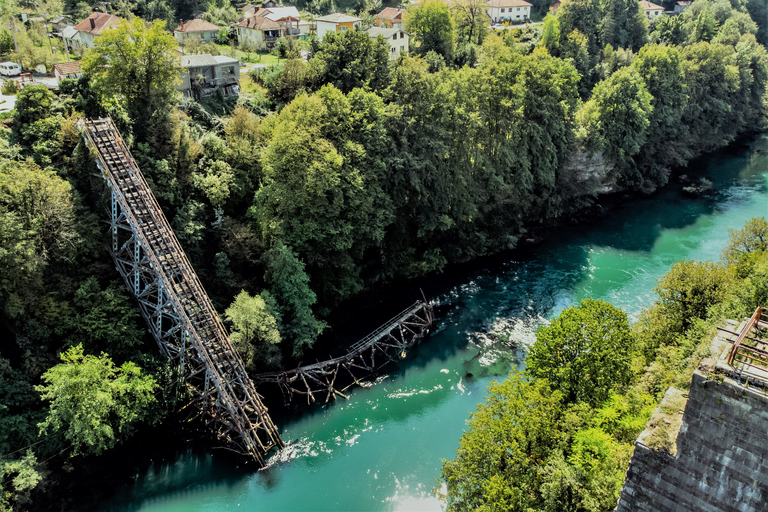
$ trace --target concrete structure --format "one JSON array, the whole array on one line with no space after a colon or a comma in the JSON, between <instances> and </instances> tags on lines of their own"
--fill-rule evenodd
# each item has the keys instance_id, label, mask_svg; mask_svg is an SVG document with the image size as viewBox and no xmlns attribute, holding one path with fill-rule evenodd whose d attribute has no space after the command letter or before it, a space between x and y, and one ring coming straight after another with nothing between
<instances>
[{"instance_id":1,"label":"concrete structure","mask_svg":"<svg viewBox=\"0 0 768 512\"><path fill-rule=\"evenodd\" d=\"M371 27L365 31L371 38L375 39L379 36L382 36L386 40L390 47L389 58L390 61L395 60L402 54L409 52L409 34L399 29L391 28Z\"/></svg>"},{"instance_id":2,"label":"concrete structure","mask_svg":"<svg viewBox=\"0 0 768 512\"><path fill-rule=\"evenodd\" d=\"M640 0L639 2L641 7L644 11L648 19L651 21L655 20L657 17L662 15L664 11L663 7L659 5L653 3L648 0Z\"/></svg>"},{"instance_id":3,"label":"concrete structure","mask_svg":"<svg viewBox=\"0 0 768 512\"><path fill-rule=\"evenodd\" d=\"M179 44L183 45L188 41L192 39L204 42L209 42L215 40L221 27L201 19L195 19L187 21L181 20L180 25L174 29L174 37Z\"/></svg>"},{"instance_id":4,"label":"concrete structure","mask_svg":"<svg viewBox=\"0 0 768 512\"><path fill-rule=\"evenodd\" d=\"M63 79L77 79L83 75L78 62L74 61L72 62L60 63L54 64L54 75L58 84L60 84Z\"/></svg>"},{"instance_id":5,"label":"concrete structure","mask_svg":"<svg viewBox=\"0 0 768 512\"><path fill-rule=\"evenodd\" d=\"M225 95L239 95L239 60L224 56L212 56L208 54L200 55L184 55L181 59L184 70L182 74L182 84L176 87L185 97L197 99L214 95L220 92Z\"/></svg>"},{"instance_id":6,"label":"concrete structure","mask_svg":"<svg viewBox=\"0 0 768 512\"><path fill-rule=\"evenodd\" d=\"M616 512L662 512L685 511L720 512L765 512L768 501L768 412L767 379L743 365L727 363L734 337L723 333L714 338L711 348L714 355L704 360L695 373L688 394L670 389L645 430L638 438ZM734 329L734 323L726 328Z\"/></svg>"},{"instance_id":7,"label":"concrete structure","mask_svg":"<svg viewBox=\"0 0 768 512\"><path fill-rule=\"evenodd\" d=\"M314 20L316 24L317 35L320 40L322 40L324 34L330 31L337 32L351 30L359 26L363 19L341 13L334 13L332 14L316 18Z\"/></svg>"},{"instance_id":8,"label":"concrete structure","mask_svg":"<svg viewBox=\"0 0 768 512\"><path fill-rule=\"evenodd\" d=\"M63 31L64 39L70 50L88 49L93 47L95 38L105 31L116 26L123 21L121 18L105 13L94 12L87 18L73 27L66 27Z\"/></svg>"},{"instance_id":9,"label":"concrete structure","mask_svg":"<svg viewBox=\"0 0 768 512\"><path fill-rule=\"evenodd\" d=\"M523 0L490 0L488 6L487 12L493 23L514 22L520 23L530 19L531 10L532 4Z\"/></svg>"},{"instance_id":10,"label":"concrete structure","mask_svg":"<svg viewBox=\"0 0 768 512\"><path fill-rule=\"evenodd\" d=\"M403 20L404 10L390 7L387 7L377 14L375 22L377 27L400 29L403 29Z\"/></svg>"},{"instance_id":11,"label":"concrete structure","mask_svg":"<svg viewBox=\"0 0 768 512\"><path fill-rule=\"evenodd\" d=\"M247 48L257 50L266 50L274 46L275 42L285 34L286 29L276 22L262 16L254 16L245 18L235 25L237 31L239 43Z\"/></svg>"},{"instance_id":12,"label":"concrete structure","mask_svg":"<svg viewBox=\"0 0 768 512\"><path fill-rule=\"evenodd\" d=\"M298 9L292 6L274 7L261 7L247 6L243 8L244 16L235 26L241 28L250 29L255 23L247 23L248 18L265 18L276 23L283 29L277 37L291 37L298 38L309 33L309 26L308 22L304 22L304 28L302 31L302 23ZM275 35L257 34L247 34L245 37L253 43L256 39L265 39ZM262 21L256 24L265 28L258 28L255 30L277 30ZM266 47L271 47L275 41L271 41ZM257 46L260 49L267 49L263 47Z\"/></svg>"},{"instance_id":13,"label":"concrete structure","mask_svg":"<svg viewBox=\"0 0 768 512\"><path fill-rule=\"evenodd\" d=\"M74 26L74 22L69 18L65 16L58 16L54 18L50 21L51 31L55 32L59 32L65 28L70 26Z\"/></svg>"}]
</instances>

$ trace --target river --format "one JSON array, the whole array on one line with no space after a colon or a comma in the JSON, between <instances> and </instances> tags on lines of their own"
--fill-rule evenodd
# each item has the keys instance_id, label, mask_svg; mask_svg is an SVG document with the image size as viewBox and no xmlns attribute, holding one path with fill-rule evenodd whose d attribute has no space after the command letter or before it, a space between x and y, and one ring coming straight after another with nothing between
<instances>
[{"instance_id":1,"label":"river","mask_svg":"<svg viewBox=\"0 0 768 512\"><path fill-rule=\"evenodd\" d=\"M271 408L284 440L294 442L263 471L255 471L247 465L237 467L215 450L188 449L145 467L130 484L122 484L107 501L97 504L96 509L162 512L244 510L277 511L415 511L442 510L433 493L443 458L452 458L470 412L482 401L489 381L500 378L524 360L525 346L533 341L536 327L563 309L587 297L606 299L625 310L633 321L653 301L655 281L680 259L717 260L728 240L728 229L738 229L751 217L768 215L768 133L697 162L691 172L711 179L715 192L707 198L684 197L676 181L652 197L627 200L598 221L557 231L556 235L527 254L447 276L426 291L430 300L441 306L436 331L412 351L402 363L377 378L371 387L354 389L349 398L327 406L283 411L275 403ZM520 348L510 350L487 333L508 333ZM404 308L413 297L403 299Z\"/></svg>"}]
</instances>

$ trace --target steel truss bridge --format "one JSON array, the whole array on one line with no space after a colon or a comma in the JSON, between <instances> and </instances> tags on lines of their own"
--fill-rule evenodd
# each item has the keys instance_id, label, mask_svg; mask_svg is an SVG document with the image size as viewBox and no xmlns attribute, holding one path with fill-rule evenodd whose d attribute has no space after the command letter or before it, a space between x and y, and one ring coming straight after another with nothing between
<instances>
[{"instance_id":1,"label":"steel truss bridge","mask_svg":"<svg viewBox=\"0 0 768 512\"><path fill-rule=\"evenodd\" d=\"M265 454L273 448L283 448L284 444L229 338L225 328L141 172L110 118L101 118L96 120L81 120L78 126L111 192L110 230L111 236L111 252L119 272L138 302L139 308L162 352L182 368L193 397L191 407L229 448L251 457L263 466Z\"/></svg>"},{"instance_id":2,"label":"steel truss bridge","mask_svg":"<svg viewBox=\"0 0 768 512\"><path fill-rule=\"evenodd\" d=\"M346 355L287 371L255 375L254 379L258 385L269 383L278 385L287 405L297 396L305 396L308 404L323 400L325 404L338 396L348 398L343 392L355 385L364 385L361 380L391 361L396 361L404 357L409 349L429 332L433 322L433 307L425 301L418 301L367 336L350 347Z\"/></svg>"}]
</instances>

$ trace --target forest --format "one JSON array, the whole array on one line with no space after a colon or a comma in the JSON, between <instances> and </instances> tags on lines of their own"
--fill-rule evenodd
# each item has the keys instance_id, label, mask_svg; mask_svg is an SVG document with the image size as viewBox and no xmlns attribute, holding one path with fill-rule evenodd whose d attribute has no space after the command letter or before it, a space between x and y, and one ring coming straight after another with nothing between
<instances>
[{"instance_id":1,"label":"forest","mask_svg":"<svg viewBox=\"0 0 768 512\"><path fill-rule=\"evenodd\" d=\"M683 14L648 22L635 0L563 0L556 16L547 14L542 24L492 32L476 13L481 4L427 0L407 9L406 26L414 41L412 54L389 63L386 44L359 31L334 33L299 46L283 40L284 63L254 71L246 78L252 85L236 99L180 100L176 87L182 68L166 22L184 14L180 5L157 1L117 3L137 17L102 35L82 60L83 78L62 82L58 96L42 86L28 86L17 93L15 111L2 117L0 136L0 335L4 340L0 354L0 509L28 509L49 472L73 457L85 462L116 445L136 430L172 420L186 396L176 368L162 360L105 248L107 190L75 126L79 119L110 115L114 119L230 332L248 370L255 373L296 365L328 327L328 316L341 305L379 287L445 270L447 266L515 248L521 240L590 206L603 194L647 194L666 184L675 169L750 132L766 129L768 106L767 10L762 0L696 0ZM494 480L482 491L449 462L444 469L450 507L471 510L486 499L518 504L506 510L605 510L627 459L626 444L671 378L667 365L688 365L697 345L667 346L669 332L694 336L709 325L659 325L678 317L660 312L676 303L665 298L662 280L659 304L637 325L615 334L626 344L631 336L643 336L643 352L616 364L617 380L602 390L576 390L547 370L548 346L531 352L527 381L516 376L493 392L500 397L543 395L548 411L530 421L557 422L563 432L588 432L541 462L535 481ZM668 290L716 278L714 297L696 312L707 323L706 307L724 302L737 270L684 261ZM626 317L602 304L584 303L578 310L626 324ZM594 419L608 407L632 425L605 427ZM584 503L584 481L599 490L590 504ZM610 443L625 443L602 458L592 456ZM559 488L541 476L548 472L564 476ZM548 450L563 437L529 445ZM206 12L230 7L212 2Z\"/></svg>"}]
</instances>

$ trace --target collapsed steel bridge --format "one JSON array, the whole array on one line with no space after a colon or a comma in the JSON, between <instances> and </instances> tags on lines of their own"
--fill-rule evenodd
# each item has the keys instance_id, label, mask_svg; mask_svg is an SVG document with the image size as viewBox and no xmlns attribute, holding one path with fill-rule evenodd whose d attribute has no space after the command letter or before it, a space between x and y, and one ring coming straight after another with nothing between
<instances>
[{"instance_id":1,"label":"collapsed steel bridge","mask_svg":"<svg viewBox=\"0 0 768 512\"><path fill-rule=\"evenodd\" d=\"M404 358L407 350L428 334L433 322L433 308L426 300L417 302L350 347L345 355L288 371L260 374L253 377L257 384L276 384L282 392L287 405L297 396L306 396L308 405L324 399L323 404L339 397L348 398L343 392L355 385L366 385L360 380L373 373L389 362Z\"/></svg>"},{"instance_id":2,"label":"collapsed steel bridge","mask_svg":"<svg viewBox=\"0 0 768 512\"><path fill-rule=\"evenodd\" d=\"M118 271L137 300L141 312L162 352L181 366L193 397L192 408L229 448L251 457L263 466L265 454L274 447L282 448L284 444L229 338L227 332L148 185L111 119L102 118L95 120L81 120L78 125L111 192L110 226L112 255Z\"/></svg>"}]
</instances>

